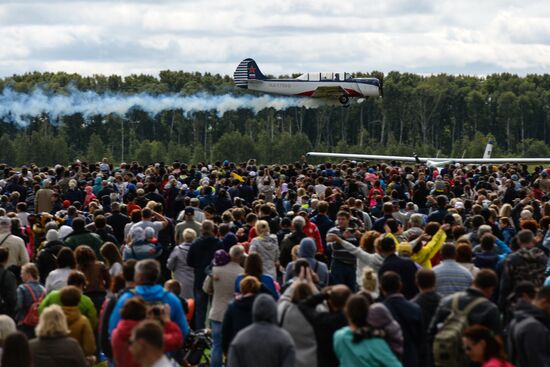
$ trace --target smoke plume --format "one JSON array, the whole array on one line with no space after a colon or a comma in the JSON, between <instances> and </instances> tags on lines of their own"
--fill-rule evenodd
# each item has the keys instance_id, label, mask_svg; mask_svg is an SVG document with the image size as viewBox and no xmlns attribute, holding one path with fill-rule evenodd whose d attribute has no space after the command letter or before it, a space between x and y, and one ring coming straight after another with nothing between
<instances>
[{"instance_id":1,"label":"smoke plume","mask_svg":"<svg viewBox=\"0 0 550 367\"><path fill-rule=\"evenodd\" d=\"M81 113L85 119L97 115L103 115L114 114L123 115L133 108L138 108L153 116L162 111L180 109L187 115L200 111L213 111L220 117L226 112L241 109L251 109L255 114L266 108L282 110L292 107L298 107L315 108L319 106L319 102L310 98L278 97L267 95L256 96L252 95L237 96L229 94L219 95L199 94L188 96L176 94L153 95L144 93L129 95L117 93L109 93L101 94L91 91L81 91L70 87L68 95L58 94L49 94L38 88L30 93L21 93L5 88L0 96L0 119L8 120L16 123L21 126L27 125L30 117L46 114L53 120L63 116Z\"/></svg>"}]
</instances>

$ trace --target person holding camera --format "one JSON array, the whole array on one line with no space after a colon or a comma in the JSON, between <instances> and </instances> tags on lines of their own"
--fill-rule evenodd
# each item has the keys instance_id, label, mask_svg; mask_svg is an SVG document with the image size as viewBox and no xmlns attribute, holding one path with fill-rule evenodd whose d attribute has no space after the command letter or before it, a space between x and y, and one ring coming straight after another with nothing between
<instances>
[{"instance_id":1,"label":"person holding camera","mask_svg":"<svg viewBox=\"0 0 550 367\"><path fill-rule=\"evenodd\" d=\"M176 323L170 321L170 305L148 304L139 297L135 297L127 301L121 309L121 320L113 332L111 341L115 365L123 367L136 367L140 365L132 355L131 350L132 345L130 341L132 333L137 326L145 319L157 321L163 328L164 352L172 352L177 350L183 345L183 336Z\"/></svg>"}]
</instances>

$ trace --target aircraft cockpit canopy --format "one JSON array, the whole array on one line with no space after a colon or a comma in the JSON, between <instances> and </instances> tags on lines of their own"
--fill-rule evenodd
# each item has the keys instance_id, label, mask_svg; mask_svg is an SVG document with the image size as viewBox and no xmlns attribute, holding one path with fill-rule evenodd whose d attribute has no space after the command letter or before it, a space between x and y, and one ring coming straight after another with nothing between
<instances>
[{"instance_id":1,"label":"aircraft cockpit canopy","mask_svg":"<svg viewBox=\"0 0 550 367\"><path fill-rule=\"evenodd\" d=\"M343 72L313 72L311 73L305 73L296 78L297 80L310 81L341 81L351 79L351 74Z\"/></svg>"}]
</instances>

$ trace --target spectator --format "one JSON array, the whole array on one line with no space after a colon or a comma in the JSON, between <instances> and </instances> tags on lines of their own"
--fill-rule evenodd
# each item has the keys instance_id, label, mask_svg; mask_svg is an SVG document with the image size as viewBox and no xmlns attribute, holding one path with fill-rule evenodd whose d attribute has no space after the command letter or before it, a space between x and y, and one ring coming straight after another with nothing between
<instances>
[{"instance_id":1,"label":"spectator","mask_svg":"<svg viewBox=\"0 0 550 367\"><path fill-rule=\"evenodd\" d=\"M293 340L288 332L280 328L277 324L277 310L274 299L267 295L260 295L255 298L252 311L253 324L240 331L230 344L228 358L227 367L291 367L295 365L295 349ZM256 347L250 348L251 344ZM259 339L263 342L258 343Z\"/></svg>"},{"instance_id":2,"label":"spectator","mask_svg":"<svg viewBox=\"0 0 550 367\"><path fill-rule=\"evenodd\" d=\"M162 253L162 245L154 240L154 230L150 227L143 229L140 227L132 229L129 236L131 242L124 246L123 255L123 259L126 260L133 259L137 261L147 259L156 259L160 257Z\"/></svg>"},{"instance_id":3,"label":"spectator","mask_svg":"<svg viewBox=\"0 0 550 367\"><path fill-rule=\"evenodd\" d=\"M186 207L183 212L183 216L180 220L183 220L175 226L175 240L177 244L181 244L185 241L184 234L186 229L192 229L196 233L200 233L201 227L201 223L195 220L195 215L194 217L195 209L192 207Z\"/></svg>"},{"instance_id":4,"label":"spectator","mask_svg":"<svg viewBox=\"0 0 550 367\"><path fill-rule=\"evenodd\" d=\"M38 273L38 269L34 263L26 263L21 270L21 275L23 283L18 286L17 291L17 301L15 319L18 325L18 329L26 335L29 339L34 338L35 334L34 331L37 321L33 319L38 317L38 305L44 298L46 294L46 290L39 282Z\"/></svg>"},{"instance_id":5,"label":"spectator","mask_svg":"<svg viewBox=\"0 0 550 367\"><path fill-rule=\"evenodd\" d=\"M50 367L68 366L81 367L88 367L89 365L77 341L69 336L69 331L66 318L60 306L56 305L52 305L45 310L40 316L39 324L36 329L37 338L30 341L30 348L33 366Z\"/></svg>"},{"instance_id":6,"label":"spectator","mask_svg":"<svg viewBox=\"0 0 550 367\"><path fill-rule=\"evenodd\" d=\"M129 341L130 348L129 349L135 361L139 361L139 364L143 367L148 367L152 366L157 367L172 367L172 365L164 353L165 345L162 326L156 321L150 320L144 320L133 329L131 337Z\"/></svg>"},{"instance_id":7,"label":"spectator","mask_svg":"<svg viewBox=\"0 0 550 367\"><path fill-rule=\"evenodd\" d=\"M279 297L279 293L274 279L263 271L263 264L262 259L259 254L254 253L247 256L245 261L244 274L239 275L235 281L235 293L240 293L240 283L242 279L246 276L253 276L261 282L261 288L260 292L267 293L271 295L277 300Z\"/></svg>"},{"instance_id":8,"label":"spectator","mask_svg":"<svg viewBox=\"0 0 550 367\"><path fill-rule=\"evenodd\" d=\"M357 288L357 273L355 256L348 251L340 242L328 242L332 252L331 274L333 279L333 284L345 284L354 292ZM351 233L348 229L350 224L350 213L342 210L337 213L337 225L328 231L328 234L333 235L326 239L335 239L334 236L340 237L354 246L357 247L358 242L355 233Z\"/></svg>"},{"instance_id":9,"label":"spectator","mask_svg":"<svg viewBox=\"0 0 550 367\"><path fill-rule=\"evenodd\" d=\"M436 276L436 286L435 290L443 297L466 290L471 285L472 279L471 273L465 268L457 263L455 259L456 257L456 247L452 244L446 244L442 247L441 252L442 262L432 269Z\"/></svg>"},{"instance_id":10,"label":"spectator","mask_svg":"<svg viewBox=\"0 0 550 367\"><path fill-rule=\"evenodd\" d=\"M180 297L186 299L193 298L193 291L194 275L193 268L187 265L187 258L190 247L192 243L196 238L196 233L192 228L187 228L183 231L182 238L182 242L175 247L168 258L167 265L168 269L173 272L175 278L181 285L181 292Z\"/></svg>"},{"instance_id":11,"label":"spectator","mask_svg":"<svg viewBox=\"0 0 550 367\"><path fill-rule=\"evenodd\" d=\"M240 330L241 330L252 324L252 308L255 298L259 294L261 283L257 278L252 276L245 276L240 282L239 286L242 293L231 303L228 306L223 319L221 331L221 344L224 354L228 353L230 343Z\"/></svg>"},{"instance_id":12,"label":"spectator","mask_svg":"<svg viewBox=\"0 0 550 367\"><path fill-rule=\"evenodd\" d=\"M0 217L0 248L4 248L8 250L8 258L4 266L6 269L15 267L17 269L29 262L29 256L22 238L12 235L11 230L12 223L10 219L6 217Z\"/></svg>"},{"instance_id":13,"label":"spectator","mask_svg":"<svg viewBox=\"0 0 550 367\"><path fill-rule=\"evenodd\" d=\"M385 298L384 304L401 327L403 334L404 343L403 362L405 366L424 366L426 362L427 346L426 328L423 324L421 308L416 304L406 300L401 292L402 286L401 279L398 273L391 271L386 271L382 276L380 280L380 284L382 292Z\"/></svg>"},{"instance_id":14,"label":"spectator","mask_svg":"<svg viewBox=\"0 0 550 367\"><path fill-rule=\"evenodd\" d=\"M93 302L89 297L84 294L80 298L79 308L80 312L90 321L91 326L95 329L98 323L97 318L97 312ZM61 305L60 290L53 290L48 294L40 304L39 309L39 314L43 313L45 309L52 305ZM67 286L76 286L82 291L85 289L86 283L85 275L81 272L75 270L70 273L67 279Z\"/></svg>"},{"instance_id":15,"label":"spectator","mask_svg":"<svg viewBox=\"0 0 550 367\"><path fill-rule=\"evenodd\" d=\"M292 261L291 256L291 251L294 246L299 244L303 238L308 236L304 233L304 229L306 222L304 218L300 216L297 216L292 219L292 232L284 237L281 243L281 247L279 261L281 265L286 268L287 264Z\"/></svg>"},{"instance_id":16,"label":"spectator","mask_svg":"<svg viewBox=\"0 0 550 367\"><path fill-rule=\"evenodd\" d=\"M59 239L59 235L58 231L54 229L49 229L46 234L46 243L44 247L38 252L36 264L38 266L40 278L40 283L45 284L48 274L57 269L57 257L60 251L64 246L63 242Z\"/></svg>"},{"instance_id":17,"label":"spectator","mask_svg":"<svg viewBox=\"0 0 550 367\"><path fill-rule=\"evenodd\" d=\"M15 332L8 335L3 342L3 351L0 364L3 367L31 367L31 357L28 339L24 333L19 332Z\"/></svg>"},{"instance_id":18,"label":"spectator","mask_svg":"<svg viewBox=\"0 0 550 367\"><path fill-rule=\"evenodd\" d=\"M311 269L317 274L318 282L318 286L322 288L328 285L329 277L329 273L326 264L323 263L315 259L316 246L314 240L308 237L301 240L299 249L298 254L299 258L305 259L309 264ZM293 271L294 267L294 261L288 264L286 268L285 277L285 283L290 279L292 279L295 275Z\"/></svg>"},{"instance_id":19,"label":"spectator","mask_svg":"<svg viewBox=\"0 0 550 367\"><path fill-rule=\"evenodd\" d=\"M65 245L72 249L74 251L78 246L85 245L89 246L94 252L97 258L101 258L100 252L100 248L103 242L100 237L100 236L86 229L85 228L85 221L82 217L78 217L73 220L72 226L73 230L64 240Z\"/></svg>"},{"instance_id":20,"label":"spectator","mask_svg":"<svg viewBox=\"0 0 550 367\"><path fill-rule=\"evenodd\" d=\"M0 298L3 302L0 302L0 313L14 318L17 304L17 281L12 272L7 269L7 264L9 256L9 249L0 247Z\"/></svg>"},{"instance_id":21,"label":"spectator","mask_svg":"<svg viewBox=\"0 0 550 367\"><path fill-rule=\"evenodd\" d=\"M418 269L414 262L409 259L399 257L395 254L396 248L396 243L391 237L384 237L380 242L380 250L381 254L384 258L384 262L378 271L379 279L387 271L393 271L400 275L400 279L402 280L402 290L400 290L406 299L411 299L419 292L414 282L415 276Z\"/></svg>"},{"instance_id":22,"label":"spectator","mask_svg":"<svg viewBox=\"0 0 550 367\"><path fill-rule=\"evenodd\" d=\"M107 290L109 289L111 278L108 270L102 262L98 261L93 250L89 246L81 245L75 251L75 256L77 264L77 269L85 275L86 281L85 293L93 302L98 315L105 298Z\"/></svg>"},{"instance_id":23,"label":"spectator","mask_svg":"<svg viewBox=\"0 0 550 367\"><path fill-rule=\"evenodd\" d=\"M121 244L123 243L125 238L124 231L126 224L130 223L130 218L126 215L121 212L121 204L117 202L113 202L111 206L111 215L106 218L106 223L113 228L113 233L116 238L118 243Z\"/></svg>"},{"instance_id":24,"label":"spectator","mask_svg":"<svg viewBox=\"0 0 550 367\"><path fill-rule=\"evenodd\" d=\"M243 269L240 265L241 258L244 254L242 247L233 247L230 252L231 256L224 250L217 250L214 257L213 263L212 274L206 278L205 284L206 292L212 295L211 307L209 317L212 333L213 343L212 348L211 367L221 367L223 363L223 355L221 343L221 332L223 317L229 303L234 297L234 286L237 276L242 273Z\"/></svg>"},{"instance_id":25,"label":"spectator","mask_svg":"<svg viewBox=\"0 0 550 367\"><path fill-rule=\"evenodd\" d=\"M482 367L515 367L506 361L504 347L502 342L499 336L495 336L491 330L483 326L475 325L464 330L463 337L464 350L466 354L472 362L481 364Z\"/></svg>"},{"instance_id":26,"label":"spectator","mask_svg":"<svg viewBox=\"0 0 550 367\"><path fill-rule=\"evenodd\" d=\"M47 276L45 283L47 293L56 290L60 289L67 285L67 280L71 272L75 270L76 264L76 260L74 254L72 250L68 248L63 248L57 253L56 260L56 264L57 268L49 273Z\"/></svg>"},{"instance_id":27,"label":"spectator","mask_svg":"<svg viewBox=\"0 0 550 367\"><path fill-rule=\"evenodd\" d=\"M417 304L420 308L422 313L422 318L423 324L426 329L427 330L441 300L441 296L435 291L436 283L436 276L433 270L427 269L421 269L416 274L416 285L421 292L410 301Z\"/></svg>"},{"instance_id":28,"label":"spectator","mask_svg":"<svg viewBox=\"0 0 550 367\"><path fill-rule=\"evenodd\" d=\"M96 349L95 339L91 324L87 318L81 314L79 307L82 295L82 291L78 287L72 286L67 286L60 290L60 299L63 311L66 317L68 326L70 332L69 335L76 340L77 340L85 356L91 359L93 359Z\"/></svg>"},{"instance_id":29,"label":"spectator","mask_svg":"<svg viewBox=\"0 0 550 367\"><path fill-rule=\"evenodd\" d=\"M262 259L265 273L271 276L275 279L277 278L277 267L280 253L276 235L270 234L269 223L263 220L256 221L255 229L258 236L251 240L249 253L258 253Z\"/></svg>"},{"instance_id":30,"label":"spectator","mask_svg":"<svg viewBox=\"0 0 550 367\"><path fill-rule=\"evenodd\" d=\"M205 271L212 261L217 250L222 248L222 243L214 234L214 223L209 220L205 220L202 224L201 233L202 235L193 242L190 247L187 256L187 264L194 269L194 285L195 315L195 328L200 329L204 328L206 318L207 306L207 294L201 289L206 275Z\"/></svg>"},{"instance_id":31,"label":"spectator","mask_svg":"<svg viewBox=\"0 0 550 367\"><path fill-rule=\"evenodd\" d=\"M100 250L101 256L104 258L106 267L108 268L110 277L113 278L118 275L122 273L122 263L123 263L121 254L118 248L114 243L110 242L105 242L102 246Z\"/></svg>"},{"instance_id":32,"label":"spectator","mask_svg":"<svg viewBox=\"0 0 550 367\"><path fill-rule=\"evenodd\" d=\"M517 367L536 366L543 366L550 365L550 331L548 327L550 324L550 287L546 286L540 289L532 303L525 302L521 308L516 310L513 318L510 324L508 335L508 347L510 359Z\"/></svg>"},{"instance_id":33,"label":"spectator","mask_svg":"<svg viewBox=\"0 0 550 367\"><path fill-rule=\"evenodd\" d=\"M15 323L11 317L7 315L0 315L0 361L4 348L4 341L8 335L9 335L16 332L17 331Z\"/></svg>"},{"instance_id":34,"label":"spectator","mask_svg":"<svg viewBox=\"0 0 550 367\"><path fill-rule=\"evenodd\" d=\"M135 291L130 292L126 292L120 295L109 319L109 334L112 335L112 331L116 328L120 320L120 311L124 304L127 300L136 296L142 297L147 302L161 302L170 306L170 319L176 323L185 337L189 334L189 327L184 314L182 305L177 296L163 289L161 285L157 284L160 274L160 265L154 260L149 259L137 262L135 269L135 282L136 284Z\"/></svg>"},{"instance_id":35,"label":"spectator","mask_svg":"<svg viewBox=\"0 0 550 367\"><path fill-rule=\"evenodd\" d=\"M367 321L369 306L367 300L363 297L359 295L354 295L349 298L346 304L345 313L349 325L337 331L334 336L333 347L336 355L342 367L364 366L377 366L398 367L403 366L392 352L380 333L368 326Z\"/></svg>"}]
</instances>

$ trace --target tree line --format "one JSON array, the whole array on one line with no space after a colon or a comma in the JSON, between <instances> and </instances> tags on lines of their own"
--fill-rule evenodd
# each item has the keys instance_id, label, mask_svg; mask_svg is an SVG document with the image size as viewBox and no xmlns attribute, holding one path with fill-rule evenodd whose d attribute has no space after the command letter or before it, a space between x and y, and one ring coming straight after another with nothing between
<instances>
[{"instance_id":1,"label":"tree line","mask_svg":"<svg viewBox=\"0 0 550 367\"><path fill-rule=\"evenodd\" d=\"M86 119L79 114L52 119L45 115L29 117L28 125L22 128L5 118L0 120L0 161L15 165L32 163L46 165L78 159L95 161L107 156L115 162L137 160L143 163L177 160L191 162L229 159L235 161L257 158L261 162L291 162L310 150L342 152L410 155L414 152L425 155L481 157L488 138L495 141L494 156L550 156L550 74L521 76L505 73L483 77L443 74L427 76L393 71L385 75L377 71L367 74L357 72L355 76L374 75L384 80L384 98L370 98L361 103L352 103L350 107L324 106L314 109L293 107L281 112L266 108L255 115L251 110L242 109L219 116L212 112L198 112L188 116L182 110L171 110L152 116L135 107L123 115L98 115ZM200 93L219 94L232 93L236 94L251 93L234 88L231 77L216 74L165 70L160 72L158 77L148 75L110 76L99 75L87 76L64 73L34 72L0 79L0 90L10 88L18 92L29 92L37 88L53 93L70 93L71 88L100 93L114 92L126 94L145 93L156 95L167 93L190 95Z\"/></svg>"}]
</instances>

